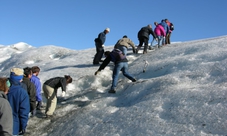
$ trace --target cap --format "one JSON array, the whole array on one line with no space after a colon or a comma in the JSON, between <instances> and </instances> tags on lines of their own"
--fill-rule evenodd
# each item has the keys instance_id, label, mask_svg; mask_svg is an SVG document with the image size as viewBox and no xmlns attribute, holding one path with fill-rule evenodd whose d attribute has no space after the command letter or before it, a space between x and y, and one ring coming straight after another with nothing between
<instances>
[{"instance_id":1,"label":"cap","mask_svg":"<svg viewBox=\"0 0 227 136\"><path fill-rule=\"evenodd\" d=\"M110 32L110 28L106 28L105 30L109 32Z\"/></svg>"},{"instance_id":2,"label":"cap","mask_svg":"<svg viewBox=\"0 0 227 136\"><path fill-rule=\"evenodd\" d=\"M124 35L123 38L127 38L127 35Z\"/></svg>"},{"instance_id":3,"label":"cap","mask_svg":"<svg viewBox=\"0 0 227 136\"><path fill-rule=\"evenodd\" d=\"M10 78L14 80L19 80L20 81L23 77L24 72L23 69L17 68L12 68L10 71Z\"/></svg>"}]
</instances>

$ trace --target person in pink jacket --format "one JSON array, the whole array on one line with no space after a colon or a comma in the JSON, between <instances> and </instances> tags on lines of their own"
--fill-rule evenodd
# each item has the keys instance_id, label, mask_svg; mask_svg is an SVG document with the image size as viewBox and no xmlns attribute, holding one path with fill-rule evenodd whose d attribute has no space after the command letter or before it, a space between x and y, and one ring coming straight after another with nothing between
<instances>
[{"instance_id":1,"label":"person in pink jacket","mask_svg":"<svg viewBox=\"0 0 227 136\"><path fill-rule=\"evenodd\" d=\"M158 42L157 40L158 44L157 47L159 48L166 43L163 43L164 40L163 39L165 38L166 34L164 29L161 25L156 22L154 22L155 27L156 26L154 30L154 31L158 38ZM155 41L155 39L153 39L151 43L151 46L153 46L153 45ZM152 47L150 48L152 49Z\"/></svg>"}]
</instances>

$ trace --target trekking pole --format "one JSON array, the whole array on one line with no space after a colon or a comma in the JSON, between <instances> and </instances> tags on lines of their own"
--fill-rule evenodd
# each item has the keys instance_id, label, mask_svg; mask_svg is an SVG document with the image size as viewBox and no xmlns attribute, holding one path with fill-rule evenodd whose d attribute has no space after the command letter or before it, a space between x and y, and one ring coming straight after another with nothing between
<instances>
[{"instance_id":1,"label":"trekking pole","mask_svg":"<svg viewBox=\"0 0 227 136\"><path fill-rule=\"evenodd\" d=\"M143 74L144 72L145 74L146 68L148 65L149 64L147 60L144 60L145 62L143 70Z\"/></svg>"}]
</instances>

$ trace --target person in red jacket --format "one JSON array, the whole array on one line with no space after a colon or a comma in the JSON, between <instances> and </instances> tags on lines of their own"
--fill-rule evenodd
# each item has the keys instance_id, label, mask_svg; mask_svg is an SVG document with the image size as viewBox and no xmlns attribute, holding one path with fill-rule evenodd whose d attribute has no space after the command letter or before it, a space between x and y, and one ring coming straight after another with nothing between
<instances>
[{"instance_id":1,"label":"person in red jacket","mask_svg":"<svg viewBox=\"0 0 227 136\"><path fill-rule=\"evenodd\" d=\"M167 34L166 35L166 39L165 44L171 44L170 39L172 31L173 31L173 27L171 22L167 19L165 19L166 22L170 29L169 30Z\"/></svg>"}]
</instances>

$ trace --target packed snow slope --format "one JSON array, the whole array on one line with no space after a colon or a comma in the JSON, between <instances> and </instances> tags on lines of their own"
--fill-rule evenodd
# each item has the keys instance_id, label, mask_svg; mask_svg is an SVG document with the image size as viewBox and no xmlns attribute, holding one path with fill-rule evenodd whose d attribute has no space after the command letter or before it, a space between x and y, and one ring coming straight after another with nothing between
<instances>
[{"instance_id":1,"label":"packed snow slope","mask_svg":"<svg viewBox=\"0 0 227 136\"><path fill-rule=\"evenodd\" d=\"M0 45L0 72L1 76L9 76L10 69L13 67L23 68L29 66L39 66L41 70L39 77L42 83L50 78L67 74L72 76L73 82L67 86L66 98L61 98L61 89L58 90L58 103L54 119L43 119L44 110L38 111L37 116L29 119L27 130L27 135L52 136L164 136L170 136L174 135L183 136L223 136L227 135L227 36L178 43L174 43L154 51L150 51L144 56L140 50L139 54L133 54L131 49L128 49L129 71L138 81L133 83L126 78L121 74L119 80L116 94L109 94L107 93L111 86L113 63L112 63L96 76L94 74L98 67L91 64L95 53L95 48L83 50L71 50L64 48L51 45L36 48L24 43L20 43L13 45ZM144 74L142 71L146 60L149 63ZM104 50L112 50L114 46L107 46ZM43 96L44 106L46 100Z\"/></svg>"}]
</instances>

